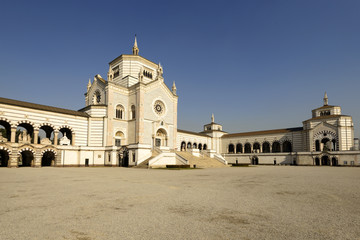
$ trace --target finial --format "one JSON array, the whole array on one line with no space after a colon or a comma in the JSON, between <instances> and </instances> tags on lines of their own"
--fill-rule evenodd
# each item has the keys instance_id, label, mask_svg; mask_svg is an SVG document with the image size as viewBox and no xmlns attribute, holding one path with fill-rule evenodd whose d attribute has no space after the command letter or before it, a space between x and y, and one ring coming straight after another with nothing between
<instances>
[{"instance_id":1,"label":"finial","mask_svg":"<svg viewBox=\"0 0 360 240\"><path fill-rule=\"evenodd\" d=\"M326 91L325 92L324 97L323 101L324 99L324 106L327 106L328 104L328 97Z\"/></svg>"},{"instance_id":2,"label":"finial","mask_svg":"<svg viewBox=\"0 0 360 240\"><path fill-rule=\"evenodd\" d=\"M212 112L211 123L212 123L216 122L214 120L214 114Z\"/></svg>"},{"instance_id":3,"label":"finial","mask_svg":"<svg viewBox=\"0 0 360 240\"><path fill-rule=\"evenodd\" d=\"M137 40L136 35L135 33L135 37L133 49L132 48L133 55L138 55L139 53L139 49L137 45Z\"/></svg>"},{"instance_id":4,"label":"finial","mask_svg":"<svg viewBox=\"0 0 360 240\"><path fill-rule=\"evenodd\" d=\"M89 81L87 87L87 89L88 91L91 87L91 81L89 77Z\"/></svg>"},{"instance_id":5,"label":"finial","mask_svg":"<svg viewBox=\"0 0 360 240\"><path fill-rule=\"evenodd\" d=\"M176 95L176 91L177 89L175 84L175 80L173 83L172 90L173 94Z\"/></svg>"}]
</instances>

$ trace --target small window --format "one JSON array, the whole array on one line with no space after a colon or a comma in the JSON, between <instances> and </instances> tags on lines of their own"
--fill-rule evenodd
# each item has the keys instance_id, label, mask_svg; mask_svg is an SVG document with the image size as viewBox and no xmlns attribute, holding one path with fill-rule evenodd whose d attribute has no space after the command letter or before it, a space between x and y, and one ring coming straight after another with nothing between
<instances>
[{"instance_id":1,"label":"small window","mask_svg":"<svg viewBox=\"0 0 360 240\"><path fill-rule=\"evenodd\" d=\"M120 145L121 147L121 139L115 139L115 146L119 147Z\"/></svg>"},{"instance_id":2,"label":"small window","mask_svg":"<svg viewBox=\"0 0 360 240\"><path fill-rule=\"evenodd\" d=\"M114 73L114 78L118 77L119 75L119 67L118 66L112 69Z\"/></svg>"},{"instance_id":3,"label":"small window","mask_svg":"<svg viewBox=\"0 0 360 240\"><path fill-rule=\"evenodd\" d=\"M135 119L136 117L135 107L133 104L131 107L131 119Z\"/></svg>"},{"instance_id":4,"label":"small window","mask_svg":"<svg viewBox=\"0 0 360 240\"><path fill-rule=\"evenodd\" d=\"M351 160L350 165L354 165L355 164L353 160L352 162Z\"/></svg>"},{"instance_id":5,"label":"small window","mask_svg":"<svg viewBox=\"0 0 360 240\"><path fill-rule=\"evenodd\" d=\"M124 119L124 109L122 105L117 105L116 110L116 118L119 119Z\"/></svg>"},{"instance_id":6,"label":"small window","mask_svg":"<svg viewBox=\"0 0 360 240\"><path fill-rule=\"evenodd\" d=\"M136 157L135 153L133 153L133 162L135 162L135 157Z\"/></svg>"},{"instance_id":7,"label":"small window","mask_svg":"<svg viewBox=\"0 0 360 240\"><path fill-rule=\"evenodd\" d=\"M342 162L345 164L343 165L347 165L347 161Z\"/></svg>"}]
</instances>

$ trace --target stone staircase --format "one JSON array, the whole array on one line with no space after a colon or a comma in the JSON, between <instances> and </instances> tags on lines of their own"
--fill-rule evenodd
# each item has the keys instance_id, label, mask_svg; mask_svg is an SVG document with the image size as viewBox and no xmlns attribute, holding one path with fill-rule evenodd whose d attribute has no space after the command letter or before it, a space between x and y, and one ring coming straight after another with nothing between
<instances>
[{"instance_id":1,"label":"stone staircase","mask_svg":"<svg viewBox=\"0 0 360 240\"><path fill-rule=\"evenodd\" d=\"M139 164L140 165L135 166L135 168L148 168L149 161L159 155L159 153L155 151L153 151L152 156Z\"/></svg>"},{"instance_id":2,"label":"stone staircase","mask_svg":"<svg viewBox=\"0 0 360 240\"><path fill-rule=\"evenodd\" d=\"M189 161L190 166L192 169L193 165L196 165L197 168L215 168L228 167L228 166L213 158L207 157L208 156L197 157L192 155L191 153L183 151L176 151L176 154L180 156Z\"/></svg>"}]
</instances>

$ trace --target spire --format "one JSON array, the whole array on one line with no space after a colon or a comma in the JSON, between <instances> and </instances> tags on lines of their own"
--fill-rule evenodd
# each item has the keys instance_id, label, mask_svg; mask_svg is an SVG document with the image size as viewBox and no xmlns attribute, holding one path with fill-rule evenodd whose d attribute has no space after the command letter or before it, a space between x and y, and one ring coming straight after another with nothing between
<instances>
[{"instance_id":1,"label":"spire","mask_svg":"<svg viewBox=\"0 0 360 240\"><path fill-rule=\"evenodd\" d=\"M327 106L328 104L328 99L327 94L325 91L323 102L324 100L324 106Z\"/></svg>"},{"instance_id":2,"label":"spire","mask_svg":"<svg viewBox=\"0 0 360 240\"><path fill-rule=\"evenodd\" d=\"M177 89L175 84L175 80L173 83L172 90L173 94L176 95L176 91Z\"/></svg>"},{"instance_id":3,"label":"spire","mask_svg":"<svg viewBox=\"0 0 360 240\"><path fill-rule=\"evenodd\" d=\"M89 81L87 86L87 90L89 90L91 86L91 81L89 77Z\"/></svg>"},{"instance_id":4,"label":"spire","mask_svg":"<svg viewBox=\"0 0 360 240\"><path fill-rule=\"evenodd\" d=\"M139 49L137 45L137 40L136 35L135 33L135 38L134 45L132 49L133 55L138 55L139 51Z\"/></svg>"},{"instance_id":5,"label":"spire","mask_svg":"<svg viewBox=\"0 0 360 240\"><path fill-rule=\"evenodd\" d=\"M211 119L211 123L212 123L216 122L214 120L214 114L212 114Z\"/></svg>"}]
</instances>

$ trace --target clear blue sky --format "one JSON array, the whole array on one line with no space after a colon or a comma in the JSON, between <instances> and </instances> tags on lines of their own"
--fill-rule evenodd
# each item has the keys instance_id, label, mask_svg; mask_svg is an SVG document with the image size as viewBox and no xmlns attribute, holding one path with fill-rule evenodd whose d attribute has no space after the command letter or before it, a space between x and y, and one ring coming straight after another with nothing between
<instances>
[{"instance_id":1,"label":"clear blue sky","mask_svg":"<svg viewBox=\"0 0 360 240\"><path fill-rule=\"evenodd\" d=\"M360 0L347 0L253 1L151 1L2 1L0 20L0 72L1 96L4 97L76 110L84 107L84 96L88 79L99 73L105 77L108 69L108 62L120 55L131 53L134 35L138 36L140 55L164 66L165 83L170 87L175 80L179 97L178 128L201 132L202 125L209 122L211 113L215 114L215 121L224 125L224 131L237 132L302 126L302 121L311 117L311 110L322 105L323 92L328 91L329 104L342 106L343 114L352 115L355 125L355 137L359 137L360 61Z\"/></svg>"}]
</instances>

